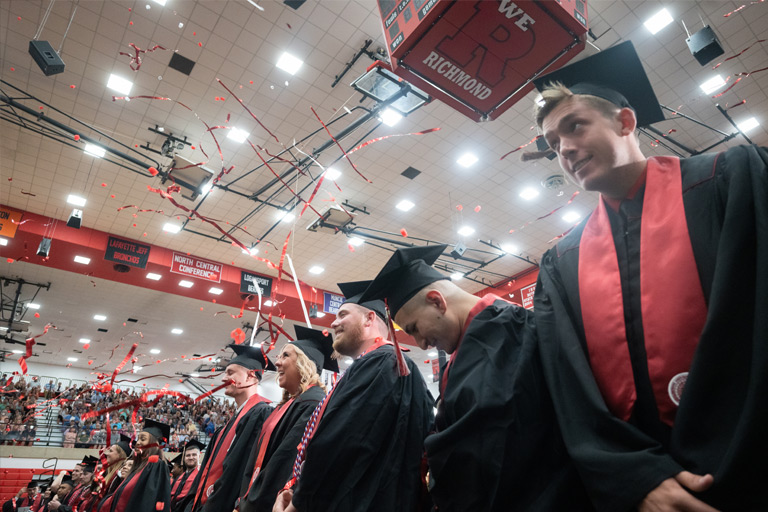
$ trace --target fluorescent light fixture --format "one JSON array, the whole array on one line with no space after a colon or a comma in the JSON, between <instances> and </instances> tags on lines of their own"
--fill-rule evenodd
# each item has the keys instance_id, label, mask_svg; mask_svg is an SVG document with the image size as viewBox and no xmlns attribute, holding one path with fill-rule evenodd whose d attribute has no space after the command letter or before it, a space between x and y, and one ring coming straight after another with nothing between
<instances>
[{"instance_id":1,"label":"fluorescent light fixture","mask_svg":"<svg viewBox=\"0 0 768 512\"><path fill-rule=\"evenodd\" d=\"M300 69L303 64L303 61L286 52L284 52L279 59L277 63L277 67L293 75Z\"/></svg>"},{"instance_id":2,"label":"fluorescent light fixture","mask_svg":"<svg viewBox=\"0 0 768 512\"><path fill-rule=\"evenodd\" d=\"M204 185L201 190L201 195L204 196L208 194L212 189L213 185L213 181L210 181Z\"/></svg>"},{"instance_id":3,"label":"fluorescent light fixture","mask_svg":"<svg viewBox=\"0 0 768 512\"><path fill-rule=\"evenodd\" d=\"M24 351L16 349L12 350L12 353L17 354L23 354L24 352Z\"/></svg>"},{"instance_id":4,"label":"fluorescent light fixture","mask_svg":"<svg viewBox=\"0 0 768 512\"><path fill-rule=\"evenodd\" d=\"M199 374L197 373L192 373L191 372L190 377L199 377Z\"/></svg>"},{"instance_id":5,"label":"fluorescent light fixture","mask_svg":"<svg viewBox=\"0 0 768 512\"><path fill-rule=\"evenodd\" d=\"M161 279L163 277L159 274L153 273L149 273L145 276L149 279L154 280L156 281Z\"/></svg>"},{"instance_id":6,"label":"fluorescent light fixture","mask_svg":"<svg viewBox=\"0 0 768 512\"><path fill-rule=\"evenodd\" d=\"M700 85L700 89L701 88L705 94L710 94L715 91L722 87L726 84L721 75L716 75L716 76L708 80Z\"/></svg>"},{"instance_id":7,"label":"fluorescent light fixture","mask_svg":"<svg viewBox=\"0 0 768 512\"><path fill-rule=\"evenodd\" d=\"M105 157L106 151L103 147L90 143L86 143L84 150L85 153L96 157L100 158Z\"/></svg>"},{"instance_id":8,"label":"fluorescent light fixture","mask_svg":"<svg viewBox=\"0 0 768 512\"><path fill-rule=\"evenodd\" d=\"M8 240L5 238L0 237L0 246L7 246L8 244Z\"/></svg>"},{"instance_id":9,"label":"fluorescent light fixture","mask_svg":"<svg viewBox=\"0 0 768 512\"><path fill-rule=\"evenodd\" d=\"M266 307L272 307L274 304L275 303L271 300L267 300L262 304Z\"/></svg>"},{"instance_id":10,"label":"fluorescent light fixture","mask_svg":"<svg viewBox=\"0 0 768 512\"><path fill-rule=\"evenodd\" d=\"M414 203L406 199L402 199L396 206L396 208L402 211L406 212L413 208L415 205Z\"/></svg>"},{"instance_id":11,"label":"fluorescent light fixture","mask_svg":"<svg viewBox=\"0 0 768 512\"><path fill-rule=\"evenodd\" d=\"M79 343L83 344L87 344L91 342L91 340L87 338L80 338L79 341Z\"/></svg>"},{"instance_id":12,"label":"fluorescent light fixture","mask_svg":"<svg viewBox=\"0 0 768 512\"><path fill-rule=\"evenodd\" d=\"M223 293L223 290L219 288L213 287L209 289L209 293L216 295L219 295Z\"/></svg>"},{"instance_id":13,"label":"fluorescent light fixture","mask_svg":"<svg viewBox=\"0 0 768 512\"><path fill-rule=\"evenodd\" d=\"M753 117L737 123L738 128L745 133L760 125L760 124L755 117Z\"/></svg>"},{"instance_id":14,"label":"fluorescent light fixture","mask_svg":"<svg viewBox=\"0 0 768 512\"><path fill-rule=\"evenodd\" d=\"M353 237L349 239L348 243L353 246L357 247L362 245L364 244L364 240L358 237Z\"/></svg>"},{"instance_id":15,"label":"fluorescent light fixture","mask_svg":"<svg viewBox=\"0 0 768 512\"><path fill-rule=\"evenodd\" d=\"M153 0L153 1L162 6L165 6L166 2L166 0Z\"/></svg>"},{"instance_id":16,"label":"fluorescent light fixture","mask_svg":"<svg viewBox=\"0 0 768 512\"><path fill-rule=\"evenodd\" d=\"M73 357L69 357L68 356L67 361L71 362L75 362L78 361L78 358Z\"/></svg>"},{"instance_id":17,"label":"fluorescent light fixture","mask_svg":"<svg viewBox=\"0 0 768 512\"><path fill-rule=\"evenodd\" d=\"M86 205L86 199L82 197L73 194L69 194L67 198L67 203L77 206L82 207Z\"/></svg>"},{"instance_id":18,"label":"fluorescent light fixture","mask_svg":"<svg viewBox=\"0 0 768 512\"><path fill-rule=\"evenodd\" d=\"M669 11L665 8L644 22L644 26L652 33L650 34L655 34L674 21Z\"/></svg>"},{"instance_id":19,"label":"fluorescent light fixture","mask_svg":"<svg viewBox=\"0 0 768 512\"><path fill-rule=\"evenodd\" d=\"M167 223L163 226L163 230L170 233L177 233L181 230L181 226L177 224L171 223Z\"/></svg>"},{"instance_id":20,"label":"fluorescent light fixture","mask_svg":"<svg viewBox=\"0 0 768 512\"><path fill-rule=\"evenodd\" d=\"M292 212L288 212L284 210L279 210L276 214L276 219L285 222L290 222L294 220L295 216Z\"/></svg>"},{"instance_id":21,"label":"fluorescent light fixture","mask_svg":"<svg viewBox=\"0 0 768 512\"><path fill-rule=\"evenodd\" d=\"M324 272L324 268L316 265L310 268L309 271L312 274L318 275Z\"/></svg>"},{"instance_id":22,"label":"fluorescent light fixture","mask_svg":"<svg viewBox=\"0 0 768 512\"><path fill-rule=\"evenodd\" d=\"M40 309L40 305L36 303L28 303L27 306L29 309L33 309L37 310Z\"/></svg>"},{"instance_id":23,"label":"fluorescent light fixture","mask_svg":"<svg viewBox=\"0 0 768 512\"><path fill-rule=\"evenodd\" d=\"M249 133L237 128L233 128L229 130L227 137L228 138L242 144L249 137Z\"/></svg>"},{"instance_id":24,"label":"fluorescent light fixture","mask_svg":"<svg viewBox=\"0 0 768 512\"><path fill-rule=\"evenodd\" d=\"M510 254L518 252L518 250L516 246L510 243L505 243L500 245L500 247L503 252L507 254Z\"/></svg>"},{"instance_id":25,"label":"fluorescent light fixture","mask_svg":"<svg viewBox=\"0 0 768 512\"><path fill-rule=\"evenodd\" d=\"M78 255L76 257L75 255L74 261L81 264L89 264L90 262L90 258Z\"/></svg>"},{"instance_id":26,"label":"fluorescent light fixture","mask_svg":"<svg viewBox=\"0 0 768 512\"><path fill-rule=\"evenodd\" d=\"M459 272L455 272L450 275L451 280L455 281L463 279L464 275L463 273Z\"/></svg>"},{"instance_id":27,"label":"fluorescent light fixture","mask_svg":"<svg viewBox=\"0 0 768 512\"><path fill-rule=\"evenodd\" d=\"M139 371L143 369L143 367L141 366L135 366L134 365L133 370L134 373Z\"/></svg>"},{"instance_id":28,"label":"fluorescent light fixture","mask_svg":"<svg viewBox=\"0 0 768 512\"><path fill-rule=\"evenodd\" d=\"M256 3L252 0L247 0L249 3L261 11L264 11L264 8ZM195 375L194 375L192 376L197 376Z\"/></svg>"},{"instance_id":29,"label":"fluorescent light fixture","mask_svg":"<svg viewBox=\"0 0 768 512\"><path fill-rule=\"evenodd\" d=\"M94 315L93 319L99 321L104 321L108 318L105 315L97 314L95 315Z\"/></svg>"},{"instance_id":30,"label":"fluorescent light fixture","mask_svg":"<svg viewBox=\"0 0 768 512\"><path fill-rule=\"evenodd\" d=\"M477 162L478 158L474 154L470 153L464 153L456 162L465 167L469 167Z\"/></svg>"},{"instance_id":31,"label":"fluorescent light fixture","mask_svg":"<svg viewBox=\"0 0 768 512\"><path fill-rule=\"evenodd\" d=\"M318 311L316 315L318 317L316 318L321 318L325 316L326 314L324 312L320 311Z\"/></svg>"},{"instance_id":32,"label":"fluorescent light fixture","mask_svg":"<svg viewBox=\"0 0 768 512\"><path fill-rule=\"evenodd\" d=\"M385 124L390 127L394 126L402 120L403 116L399 113L394 110L389 108L385 108L380 115L380 120Z\"/></svg>"},{"instance_id":33,"label":"fluorescent light fixture","mask_svg":"<svg viewBox=\"0 0 768 512\"><path fill-rule=\"evenodd\" d=\"M125 95L129 95L132 88L133 83L130 81L119 76L114 74L110 74L107 85L107 87L115 91Z\"/></svg>"},{"instance_id":34,"label":"fluorescent light fixture","mask_svg":"<svg viewBox=\"0 0 768 512\"><path fill-rule=\"evenodd\" d=\"M520 192L519 196L524 199L527 200L531 200L538 196L539 195L539 191L535 188L531 187L527 187Z\"/></svg>"},{"instance_id":35,"label":"fluorescent light fixture","mask_svg":"<svg viewBox=\"0 0 768 512\"><path fill-rule=\"evenodd\" d=\"M580 214L574 211L570 211L566 213L561 217L567 222L572 223L577 221L581 218Z\"/></svg>"},{"instance_id":36,"label":"fluorescent light fixture","mask_svg":"<svg viewBox=\"0 0 768 512\"><path fill-rule=\"evenodd\" d=\"M462 236L468 236L472 235L475 231L473 227L467 226L463 226L458 230L458 234Z\"/></svg>"},{"instance_id":37,"label":"fluorescent light fixture","mask_svg":"<svg viewBox=\"0 0 768 512\"><path fill-rule=\"evenodd\" d=\"M334 168L330 167L324 171L325 178L329 179L334 181L340 177L341 173L341 172Z\"/></svg>"},{"instance_id":38,"label":"fluorescent light fixture","mask_svg":"<svg viewBox=\"0 0 768 512\"><path fill-rule=\"evenodd\" d=\"M181 286L186 288L190 288L195 284L192 282L187 280L183 280L179 282L179 286Z\"/></svg>"},{"instance_id":39,"label":"fluorescent light fixture","mask_svg":"<svg viewBox=\"0 0 768 512\"><path fill-rule=\"evenodd\" d=\"M243 249L242 252L243 254L250 255L254 255L258 254L259 251L258 248L254 246L255 247L252 247L248 250Z\"/></svg>"},{"instance_id":40,"label":"fluorescent light fixture","mask_svg":"<svg viewBox=\"0 0 768 512\"><path fill-rule=\"evenodd\" d=\"M430 351L428 354L429 357L436 357L438 356L438 352L433 350L434 351Z\"/></svg>"},{"instance_id":41,"label":"fluorescent light fixture","mask_svg":"<svg viewBox=\"0 0 768 512\"><path fill-rule=\"evenodd\" d=\"M179 328L173 328L171 331L172 334L176 334L178 335L183 333L183 330Z\"/></svg>"},{"instance_id":42,"label":"fluorescent light fixture","mask_svg":"<svg viewBox=\"0 0 768 512\"><path fill-rule=\"evenodd\" d=\"M150 352L152 354L158 354L162 351L160 349L154 348L156 349L151 349Z\"/></svg>"}]
</instances>

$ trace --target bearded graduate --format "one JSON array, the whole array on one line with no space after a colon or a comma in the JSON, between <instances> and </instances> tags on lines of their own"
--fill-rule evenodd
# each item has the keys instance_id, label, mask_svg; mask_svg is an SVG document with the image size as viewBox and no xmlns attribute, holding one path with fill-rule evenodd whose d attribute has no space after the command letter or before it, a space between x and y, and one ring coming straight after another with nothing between
<instances>
[{"instance_id":1,"label":"bearded graduate","mask_svg":"<svg viewBox=\"0 0 768 512\"><path fill-rule=\"evenodd\" d=\"M232 510L239 495L242 479L251 475L251 467L247 466L253 443L258 439L263 423L272 411L269 401L258 394L258 386L264 370L274 370L274 366L260 347L245 345L229 345L236 354L226 367L223 381L230 383L225 389L225 394L235 400L237 407L234 417L215 432L209 444L202 464L190 494L191 498L183 510L198 512L228 512Z\"/></svg>"},{"instance_id":2,"label":"bearded graduate","mask_svg":"<svg viewBox=\"0 0 768 512\"><path fill-rule=\"evenodd\" d=\"M168 469L163 459L161 442L165 442L170 434L170 429L169 425L146 419L142 430L137 437L135 442L132 468L114 493L104 498L98 506L97 512L130 512L147 511L170 512L170 479Z\"/></svg>"},{"instance_id":3,"label":"bearded graduate","mask_svg":"<svg viewBox=\"0 0 768 512\"><path fill-rule=\"evenodd\" d=\"M172 482L172 490L171 494L172 504L172 512L177 512L183 510L182 504L187 496L190 495L194 481L198 475L201 450L205 448L204 444L194 439L187 442L182 453L177 458L181 459L180 466L180 472Z\"/></svg>"},{"instance_id":4,"label":"bearded graduate","mask_svg":"<svg viewBox=\"0 0 768 512\"><path fill-rule=\"evenodd\" d=\"M277 382L283 390L282 400L266 421L249 460L249 467L253 468L251 479L244 479L238 510L242 512L271 512L277 494L290 478L299 445L306 425L316 406L325 395L325 389L320 379L320 372L324 369L338 373L338 364L331 356L333 352L331 335L318 330L295 325L296 340L285 344L279 352L275 363L278 375Z\"/></svg>"}]
</instances>

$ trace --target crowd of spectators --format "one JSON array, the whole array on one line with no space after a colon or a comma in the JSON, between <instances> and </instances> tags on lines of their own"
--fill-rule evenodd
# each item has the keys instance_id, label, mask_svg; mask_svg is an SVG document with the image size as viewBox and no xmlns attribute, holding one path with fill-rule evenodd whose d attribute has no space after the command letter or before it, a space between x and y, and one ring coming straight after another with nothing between
<instances>
[{"instance_id":1,"label":"crowd of spectators","mask_svg":"<svg viewBox=\"0 0 768 512\"><path fill-rule=\"evenodd\" d=\"M100 448L105 446L107 432L106 415L84 419L83 415L88 411L104 409L116 404L138 399L146 390L116 387L108 392L101 391L86 383L64 387L60 381L56 386L50 381L41 388L38 382L20 379L15 382L6 381L7 376L3 376L0 398L0 444L31 446L38 438L40 418L47 417L46 411L53 406L59 406L58 417L49 419L52 424L46 444L57 444L56 440L60 438L63 448ZM166 395L150 406L143 405L137 409L137 419L147 415L155 420L171 425L171 435L165 447L166 451L175 451L193 438L207 444L215 429L227 422L235 411L234 402L212 397L190 404L174 396ZM134 435L134 426L131 421L132 407L113 412L109 417L112 439L118 438L121 433L130 436ZM47 402L34 407L39 400Z\"/></svg>"}]
</instances>

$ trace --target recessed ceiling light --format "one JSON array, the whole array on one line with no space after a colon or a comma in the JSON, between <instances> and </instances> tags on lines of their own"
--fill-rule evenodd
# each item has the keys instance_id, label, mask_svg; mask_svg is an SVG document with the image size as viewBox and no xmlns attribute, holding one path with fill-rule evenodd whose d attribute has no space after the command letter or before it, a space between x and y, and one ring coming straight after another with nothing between
<instances>
[{"instance_id":1,"label":"recessed ceiling light","mask_svg":"<svg viewBox=\"0 0 768 512\"><path fill-rule=\"evenodd\" d=\"M160 349L154 348L155 349L151 349L150 352L152 354L158 354L162 351Z\"/></svg>"},{"instance_id":2,"label":"recessed ceiling light","mask_svg":"<svg viewBox=\"0 0 768 512\"><path fill-rule=\"evenodd\" d=\"M179 286L181 286L186 288L190 288L195 284L192 282L187 280L183 280L179 282Z\"/></svg>"},{"instance_id":3,"label":"recessed ceiling light","mask_svg":"<svg viewBox=\"0 0 768 512\"><path fill-rule=\"evenodd\" d=\"M745 133L751 130L756 127L760 124L754 116L741 122L737 123L738 128Z\"/></svg>"},{"instance_id":4,"label":"recessed ceiling light","mask_svg":"<svg viewBox=\"0 0 768 512\"><path fill-rule=\"evenodd\" d=\"M360 246L364 244L364 240L361 238L357 237L353 237L349 239L348 243L353 246Z\"/></svg>"},{"instance_id":5,"label":"recessed ceiling light","mask_svg":"<svg viewBox=\"0 0 768 512\"><path fill-rule=\"evenodd\" d=\"M668 10L665 8L644 22L645 27L653 34L657 33L669 24L673 22L673 19Z\"/></svg>"},{"instance_id":6,"label":"recessed ceiling light","mask_svg":"<svg viewBox=\"0 0 768 512\"><path fill-rule=\"evenodd\" d=\"M324 171L325 178L329 179L333 181L334 181L340 177L341 173L341 172L334 168L330 167Z\"/></svg>"},{"instance_id":7,"label":"recessed ceiling light","mask_svg":"<svg viewBox=\"0 0 768 512\"><path fill-rule=\"evenodd\" d=\"M105 157L106 151L103 147L90 143L86 143L84 150L84 152L92 156L100 158Z\"/></svg>"},{"instance_id":8,"label":"recessed ceiling light","mask_svg":"<svg viewBox=\"0 0 768 512\"><path fill-rule=\"evenodd\" d=\"M520 192L519 196L524 199L526 200L530 200L538 196L539 195L539 191L535 188L531 187L527 187Z\"/></svg>"},{"instance_id":9,"label":"recessed ceiling light","mask_svg":"<svg viewBox=\"0 0 768 512\"><path fill-rule=\"evenodd\" d=\"M293 213L292 212L288 212L284 210L279 210L276 214L276 218L281 221L285 222L289 222L293 221L295 217Z\"/></svg>"},{"instance_id":10,"label":"recessed ceiling light","mask_svg":"<svg viewBox=\"0 0 768 512\"><path fill-rule=\"evenodd\" d=\"M512 254L518 252L517 247L514 245L510 243L505 243L500 245L500 247L503 252L507 254Z\"/></svg>"},{"instance_id":11,"label":"recessed ceiling light","mask_svg":"<svg viewBox=\"0 0 768 512\"><path fill-rule=\"evenodd\" d=\"M317 318L321 318L325 316L325 313L321 311L318 311L316 315L317 315Z\"/></svg>"},{"instance_id":12,"label":"recessed ceiling light","mask_svg":"<svg viewBox=\"0 0 768 512\"><path fill-rule=\"evenodd\" d=\"M249 3L261 11L264 11L264 9L263 7L256 3L252 0L247 0Z\"/></svg>"},{"instance_id":13,"label":"recessed ceiling light","mask_svg":"<svg viewBox=\"0 0 768 512\"><path fill-rule=\"evenodd\" d=\"M406 199L402 199L396 206L396 208L402 211L408 211L414 207L414 203Z\"/></svg>"},{"instance_id":14,"label":"recessed ceiling light","mask_svg":"<svg viewBox=\"0 0 768 512\"><path fill-rule=\"evenodd\" d=\"M74 257L74 260L75 262L83 264L89 264L90 262L90 258L78 255Z\"/></svg>"},{"instance_id":15,"label":"recessed ceiling light","mask_svg":"<svg viewBox=\"0 0 768 512\"><path fill-rule=\"evenodd\" d=\"M12 350L12 353L17 354L23 354L24 352L24 351L16 349Z\"/></svg>"},{"instance_id":16,"label":"recessed ceiling light","mask_svg":"<svg viewBox=\"0 0 768 512\"><path fill-rule=\"evenodd\" d=\"M67 198L67 203L82 207L86 205L86 199L82 197L73 194L69 194Z\"/></svg>"},{"instance_id":17,"label":"recessed ceiling light","mask_svg":"<svg viewBox=\"0 0 768 512\"><path fill-rule=\"evenodd\" d=\"M271 300L267 300L262 304L266 307L270 307L274 305L273 301Z\"/></svg>"},{"instance_id":18,"label":"recessed ceiling light","mask_svg":"<svg viewBox=\"0 0 768 512\"><path fill-rule=\"evenodd\" d=\"M171 333L176 334L182 334L183 332L183 330L179 328L173 328L171 331Z\"/></svg>"},{"instance_id":19,"label":"recessed ceiling light","mask_svg":"<svg viewBox=\"0 0 768 512\"><path fill-rule=\"evenodd\" d=\"M78 358L73 357L69 357L68 356L67 361L71 362L75 362L78 361Z\"/></svg>"},{"instance_id":20,"label":"recessed ceiling light","mask_svg":"<svg viewBox=\"0 0 768 512\"><path fill-rule=\"evenodd\" d=\"M216 295L219 295L223 293L223 290L219 288L213 287L209 289L209 293Z\"/></svg>"},{"instance_id":21,"label":"recessed ceiling light","mask_svg":"<svg viewBox=\"0 0 768 512\"><path fill-rule=\"evenodd\" d=\"M163 277L159 274L153 273L149 273L145 276L149 279L154 280L159 280Z\"/></svg>"},{"instance_id":22,"label":"recessed ceiling light","mask_svg":"<svg viewBox=\"0 0 768 512\"><path fill-rule=\"evenodd\" d=\"M192 373L191 372L190 377L199 377L199 374L197 373Z\"/></svg>"},{"instance_id":23,"label":"recessed ceiling light","mask_svg":"<svg viewBox=\"0 0 768 512\"><path fill-rule=\"evenodd\" d=\"M181 226L177 224L171 223L167 223L163 225L163 230L170 233L177 233L181 230Z\"/></svg>"},{"instance_id":24,"label":"recessed ceiling light","mask_svg":"<svg viewBox=\"0 0 768 512\"><path fill-rule=\"evenodd\" d=\"M201 190L201 195L204 196L208 194L212 189L213 185L213 181L210 181L204 185Z\"/></svg>"},{"instance_id":25,"label":"recessed ceiling light","mask_svg":"<svg viewBox=\"0 0 768 512\"><path fill-rule=\"evenodd\" d=\"M134 373L139 371L143 369L143 367L141 366L135 366L134 365L133 370Z\"/></svg>"},{"instance_id":26,"label":"recessed ceiling light","mask_svg":"<svg viewBox=\"0 0 768 512\"><path fill-rule=\"evenodd\" d=\"M258 254L259 251L258 248L254 246L255 247L252 247L248 250L243 249L242 252L243 254L250 255L254 255Z\"/></svg>"},{"instance_id":27,"label":"recessed ceiling light","mask_svg":"<svg viewBox=\"0 0 768 512\"><path fill-rule=\"evenodd\" d=\"M99 321L104 321L108 318L105 315L97 314L95 315L94 315L93 319Z\"/></svg>"},{"instance_id":28,"label":"recessed ceiling light","mask_svg":"<svg viewBox=\"0 0 768 512\"><path fill-rule=\"evenodd\" d=\"M459 272L455 272L450 275L451 280L455 281L463 279L464 275L463 273Z\"/></svg>"},{"instance_id":29,"label":"recessed ceiling light","mask_svg":"<svg viewBox=\"0 0 768 512\"><path fill-rule=\"evenodd\" d=\"M79 341L79 343L83 344L87 344L91 342L91 340L87 338L80 338Z\"/></svg>"},{"instance_id":30,"label":"recessed ceiling light","mask_svg":"<svg viewBox=\"0 0 768 512\"><path fill-rule=\"evenodd\" d=\"M394 126L402 120L402 115L396 111L390 108L385 108L380 114L380 120L385 124L390 127Z\"/></svg>"},{"instance_id":31,"label":"recessed ceiling light","mask_svg":"<svg viewBox=\"0 0 768 512\"><path fill-rule=\"evenodd\" d=\"M119 76L114 74L110 74L107 85L107 87L113 90L122 94L126 95L130 94L132 87L133 83L130 81Z\"/></svg>"},{"instance_id":32,"label":"recessed ceiling light","mask_svg":"<svg viewBox=\"0 0 768 512\"><path fill-rule=\"evenodd\" d=\"M154 2L155 2L162 6L165 6L166 2L166 0L154 0Z\"/></svg>"},{"instance_id":33,"label":"recessed ceiling light","mask_svg":"<svg viewBox=\"0 0 768 512\"><path fill-rule=\"evenodd\" d=\"M563 220L570 223L578 221L581 217L582 216L578 213L574 211L569 211L562 216Z\"/></svg>"},{"instance_id":34,"label":"recessed ceiling light","mask_svg":"<svg viewBox=\"0 0 768 512\"><path fill-rule=\"evenodd\" d=\"M722 87L726 84L721 75L716 75L716 76L708 80L700 85L700 89L701 88L705 94L710 94L715 91Z\"/></svg>"},{"instance_id":35,"label":"recessed ceiling light","mask_svg":"<svg viewBox=\"0 0 768 512\"><path fill-rule=\"evenodd\" d=\"M292 75L294 75L301 67L304 62L285 51L281 56L276 64L278 68L282 69Z\"/></svg>"},{"instance_id":36,"label":"recessed ceiling light","mask_svg":"<svg viewBox=\"0 0 768 512\"><path fill-rule=\"evenodd\" d=\"M27 306L29 309L33 309L37 310L40 309L40 305L36 303L28 303Z\"/></svg>"},{"instance_id":37,"label":"recessed ceiling light","mask_svg":"<svg viewBox=\"0 0 768 512\"><path fill-rule=\"evenodd\" d=\"M0 237L0 246L7 246L8 244L8 240L4 238Z\"/></svg>"},{"instance_id":38,"label":"recessed ceiling light","mask_svg":"<svg viewBox=\"0 0 768 512\"><path fill-rule=\"evenodd\" d=\"M458 234L462 236L468 236L472 235L475 231L473 227L467 226L463 226L458 230Z\"/></svg>"},{"instance_id":39,"label":"recessed ceiling light","mask_svg":"<svg viewBox=\"0 0 768 512\"><path fill-rule=\"evenodd\" d=\"M465 167L469 167L477 162L478 158L474 154L470 153L464 153L456 162Z\"/></svg>"},{"instance_id":40,"label":"recessed ceiling light","mask_svg":"<svg viewBox=\"0 0 768 512\"><path fill-rule=\"evenodd\" d=\"M434 351L430 351L428 354L429 357L436 357L438 356L438 352L433 350Z\"/></svg>"},{"instance_id":41,"label":"recessed ceiling light","mask_svg":"<svg viewBox=\"0 0 768 512\"><path fill-rule=\"evenodd\" d=\"M317 275L322 273L324 270L324 268L319 266L312 266L309 270L310 273L313 274Z\"/></svg>"},{"instance_id":42,"label":"recessed ceiling light","mask_svg":"<svg viewBox=\"0 0 768 512\"><path fill-rule=\"evenodd\" d=\"M237 128L233 128L229 130L227 137L228 138L242 144L249 137L249 133Z\"/></svg>"}]
</instances>

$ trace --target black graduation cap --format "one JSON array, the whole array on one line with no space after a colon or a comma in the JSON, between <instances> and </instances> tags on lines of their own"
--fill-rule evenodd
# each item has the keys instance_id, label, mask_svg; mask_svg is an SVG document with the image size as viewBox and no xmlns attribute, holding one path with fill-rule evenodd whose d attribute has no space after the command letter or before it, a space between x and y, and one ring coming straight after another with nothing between
<instances>
[{"instance_id":1,"label":"black graduation cap","mask_svg":"<svg viewBox=\"0 0 768 512\"><path fill-rule=\"evenodd\" d=\"M173 467L173 465L179 465L179 466L183 465L183 454L179 453L173 459L167 460L166 461L167 464L170 469L174 468Z\"/></svg>"},{"instance_id":2,"label":"black graduation cap","mask_svg":"<svg viewBox=\"0 0 768 512\"><path fill-rule=\"evenodd\" d=\"M62 480L61 485L67 484L65 485L68 485L74 487L75 485L74 481L69 477L66 477Z\"/></svg>"},{"instance_id":3,"label":"black graduation cap","mask_svg":"<svg viewBox=\"0 0 768 512\"><path fill-rule=\"evenodd\" d=\"M184 449L185 450L193 448L197 448L202 451L205 447L205 445L201 442L196 439L191 439L185 444Z\"/></svg>"},{"instance_id":4,"label":"black graduation cap","mask_svg":"<svg viewBox=\"0 0 768 512\"><path fill-rule=\"evenodd\" d=\"M131 437L121 433L120 436L120 440L114 444L118 446L125 452L126 456L130 456L132 454L132 450L130 446Z\"/></svg>"},{"instance_id":5,"label":"black graduation cap","mask_svg":"<svg viewBox=\"0 0 768 512\"><path fill-rule=\"evenodd\" d=\"M152 435L160 442L167 441L170 436L170 426L164 423L158 422L154 420L146 418L144 421L144 425L141 431L146 432Z\"/></svg>"},{"instance_id":6,"label":"black graduation cap","mask_svg":"<svg viewBox=\"0 0 768 512\"><path fill-rule=\"evenodd\" d=\"M350 303L357 304L376 313L385 323L387 322L386 307L383 301L378 299L361 302L360 300L364 291L367 289L372 281L359 281L355 282L336 283L345 298L344 303Z\"/></svg>"},{"instance_id":7,"label":"black graduation cap","mask_svg":"<svg viewBox=\"0 0 768 512\"><path fill-rule=\"evenodd\" d=\"M420 290L431 283L449 278L435 269L431 266L448 246L444 244L427 246L419 246L397 249L362 295L360 300L364 302L375 299L386 299L393 318L401 308L407 302Z\"/></svg>"},{"instance_id":8,"label":"black graduation cap","mask_svg":"<svg viewBox=\"0 0 768 512\"><path fill-rule=\"evenodd\" d=\"M235 352L236 356L229 361L227 365L237 364L251 370L268 370L273 371L276 369L273 363L267 357L259 345L252 346L243 344L231 344L227 346Z\"/></svg>"},{"instance_id":9,"label":"black graduation cap","mask_svg":"<svg viewBox=\"0 0 768 512\"><path fill-rule=\"evenodd\" d=\"M32 480L28 483L27 488L32 488L39 487L40 483L40 482L36 480Z\"/></svg>"},{"instance_id":10,"label":"black graduation cap","mask_svg":"<svg viewBox=\"0 0 768 512\"><path fill-rule=\"evenodd\" d=\"M80 464L84 471L93 472L95 471L95 468L99 461L99 458L89 455L85 455Z\"/></svg>"},{"instance_id":11,"label":"black graduation cap","mask_svg":"<svg viewBox=\"0 0 768 512\"><path fill-rule=\"evenodd\" d=\"M635 109L638 127L644 127L664 119L664 115L646 73L631 41L626 41L622 43L535 79L534 84L539 91L556 82L560 82L574 93L596 96L607 100L621 108L628 107Z\"/></svg>"},{"instance_id":12,"label":"black graduation cap","mask_svg":"<svg viewBox=\"0 0 768 512\"><path fill-rule=\"evenodd\" d=\"M290 342L300 348L315 364L319 373L324 369L338 373L339 369L337 361L331 357L333 350L333 339L330 333L326 334L319 330L305 327L298 325L294 325L297 340Z\"/></svg>"}]
</instances>

